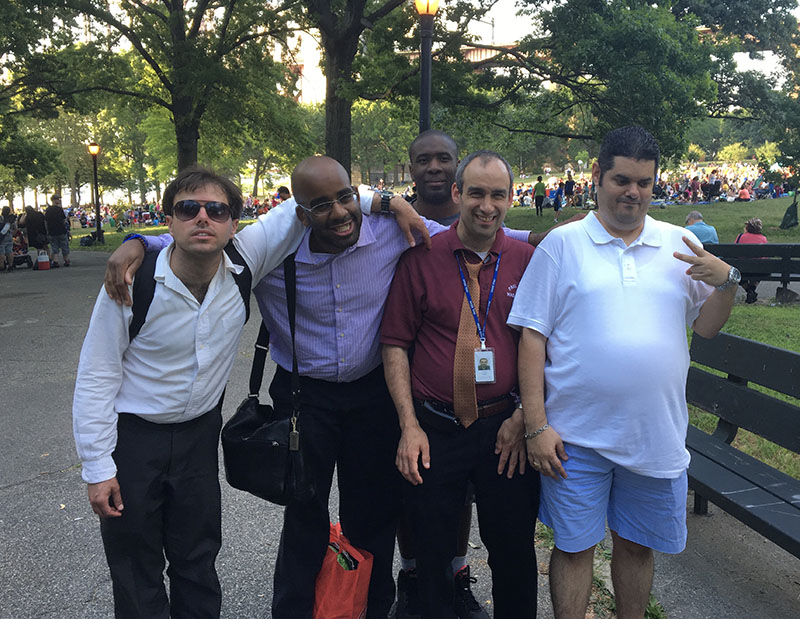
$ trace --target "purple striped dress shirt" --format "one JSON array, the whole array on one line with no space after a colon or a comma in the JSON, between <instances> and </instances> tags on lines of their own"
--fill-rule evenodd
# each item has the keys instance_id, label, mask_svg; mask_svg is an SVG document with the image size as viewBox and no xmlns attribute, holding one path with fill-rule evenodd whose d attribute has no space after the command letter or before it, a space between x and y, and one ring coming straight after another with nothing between
<instances>
[{"instance_id":1,"label":"purple striped dress shirt","mask_svg":"<svg viewBox=\"0 0 800 619\"><path fill-rule=\"evenodd\" d=\"M309 247L310 229L306 231L296 255L297 286L296 343L299 371L301 375L333 382L350 382L366 375L380 364L379 331L383 310L398 259L409 246L392 216L364 216L357 244L338 254L313 253ZM292 365L291 342L286 304L283 270L280 266L262 279L254 289L261 313L270 332L270 355L277 364L290 372ZM434 234L447 228L432 221L426 221L429 231Z\"/></svg>"}]
</instances>

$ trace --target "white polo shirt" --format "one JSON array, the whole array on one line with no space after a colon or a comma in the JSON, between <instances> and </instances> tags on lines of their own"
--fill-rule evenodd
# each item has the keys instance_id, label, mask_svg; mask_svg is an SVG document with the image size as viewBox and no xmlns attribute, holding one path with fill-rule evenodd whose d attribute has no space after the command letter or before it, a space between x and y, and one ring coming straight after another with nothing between
<instances>
[{"instance_id":1,"label":"white polo shirt","mask_svg":"<svg viewBox=\"0 0 800 619\"><path fill-rule=\"evenodd\" d=\"M685 390L689 361L686 327L692 325L713 288L686 276L687 265L673 257L673 252L691 253L681 236L699 243L690 231L646 217L642 233L629 247L606 231L593 212L582 221L553 230L538 247L520 283L507 324L534 329L548 338L545 371L545 408L549 422L565 442L591 448L612 461L642 475L663 478L678 477L689 465L689 455L684 446L688 419Z\"/></svg>"}]
</instances>

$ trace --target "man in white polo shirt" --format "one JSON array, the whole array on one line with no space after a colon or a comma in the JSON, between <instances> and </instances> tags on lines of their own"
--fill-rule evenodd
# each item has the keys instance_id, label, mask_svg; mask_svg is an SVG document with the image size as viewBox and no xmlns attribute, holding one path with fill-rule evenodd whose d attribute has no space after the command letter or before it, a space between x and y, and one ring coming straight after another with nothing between
<instances>
[{"instance_id":1,"label":"man in white polo shirt","mask_svg":"<svg viewBox=\"0 0 800 619\"><path fill-rule=\"evenodd\" d=\"M519 377L525 418L528 459L542 474L540 520L554 529L556 547L551 557L550 584L556 618L584 617L591 589L594 546L603 539L607 518L613 541L612 573L618 618L642 617L648 601L653 572L653 549L674 554L683 550L686 538L685 509L689 455L684 446L688 420L684 389L689 365L686 326L704 337L713 337L729 317L739 277L738 271L706 251L690 231L647 217L658 166L659 148L653 136L640 127L623 127L607 134L591 173L597 192L598 210L578 223L553 230L539 246L517 290L508 323L522 328L519 356Z\"/></svg>"}]
</instances>

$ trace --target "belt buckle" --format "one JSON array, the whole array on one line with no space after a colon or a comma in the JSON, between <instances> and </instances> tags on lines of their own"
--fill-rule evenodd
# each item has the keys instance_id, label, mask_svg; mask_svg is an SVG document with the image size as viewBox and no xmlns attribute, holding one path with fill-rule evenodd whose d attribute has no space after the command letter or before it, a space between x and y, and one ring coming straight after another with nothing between
<instances>
[{"instance_id":1,"label":"belt buckle","mask_svg":"<svg viewBox=\"0 0 800 619\"><path fill-rule=\"evenodd\" d=\"M436 415L456 425L460 425L460 420L454 415L456 414L451 415L442 410L437 409L431 401L427 400L423 400L422 404L425 409L431 413Z\"/></svg>"}]
</instances>

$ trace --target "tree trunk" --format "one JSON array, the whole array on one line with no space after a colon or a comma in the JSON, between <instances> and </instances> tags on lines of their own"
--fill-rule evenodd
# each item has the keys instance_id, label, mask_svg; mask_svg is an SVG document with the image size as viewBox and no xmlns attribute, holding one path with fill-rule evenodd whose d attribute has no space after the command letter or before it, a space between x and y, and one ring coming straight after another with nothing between
<instances>
[{"instance_id":1,"label":"tree trunk","mask_svg":"<svg viewBox=\"0 0 800 619\"><path fill-rule=\"evenodd\" d=\"M24 210L26 205L25 204L25 187L23 186L21 187L21 191L22 209Z\"/></svg>"},{"instance_id":2,"label":"tree trunk","mask_svg":"<svg viewBox=\"0 0 800 619\"><path fill-rule=\"evenodd\" d=\"M142 167L138 172L137 179L140 197L140 203L144 205L147 201L146 195L147 191L146 177L144 168Z\"/></svg>"},{"instance_id":3,"label":"tree trunk","mask_svg":"<svg viewBox=\"0 0 800 619\"><path fill-rule=\"evenodd\" d=\"M158 179L154 180L156 195L156 202L161 203L162 198L160 182ZM143 203L146 204L146 201Z\"/></svg>"},{"instance_id":4,"label":"tree trunk","mask_svg":"<svg viewBox=\"0 0 800 619\"><path fill-rule=\"evenodd\" d=\"M323 34L322 38L325 51L326 96L325 153L329 156L337 160L350 175L351 168L351 115L352 101L339 95L339 88L342 84L352 82L352 66L358 43L358 37L332 38Z\"/></svg>"},{"instance_id":5,"label":"tree trunk","mask_svg":"<svg viewBox=\"0 0 800 619\"><path fill-rule=\"evenodd\" d=\"M146 204L146 199L147 186L146 177L146 172L144 164L144 159L145 155L144 151L143 144L136 142L133 146L133 155L134 161L133 165L139 196L140 194L140 204Z\"/></svg>"},{"instance_id":6,"label":"tree trunk","mask_svg":"<svg viewBox=\"0 0 800 619\"><path fill-rule=\"evenodd\" d=\"M257 156L255 164L255 170L253 184L253 192L252 194L255 199L259 196L258 189L259 184L261 175L263 171L265 164L265 159L261 156Z\"/></svg>"},{"instance_id":7,"label":"tree trunk","mask_svg":"<svg viewBox=\"0 0 800 619\"><path fill-rule=\"evenodd\" d=\"M80 206L80 186L77 169L72 176L70 180L70 202L72 207Z\"/></svg>"},{"instance_id":8,"label":"tree trunk","mask_svg":"<svg viewBox=\"0 0 800 619\"><path fill-rule=\"evenodd\" d=\"M199 132L199 121L192 113L192 98L184 96L173 96L173 114L177 144L177 167L179 172L184 169L197 163Z\"/></svg>"}]
</instances>

